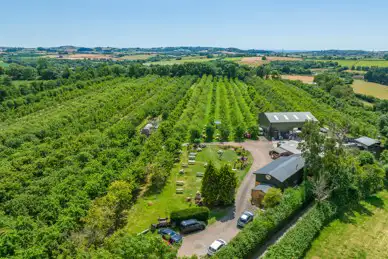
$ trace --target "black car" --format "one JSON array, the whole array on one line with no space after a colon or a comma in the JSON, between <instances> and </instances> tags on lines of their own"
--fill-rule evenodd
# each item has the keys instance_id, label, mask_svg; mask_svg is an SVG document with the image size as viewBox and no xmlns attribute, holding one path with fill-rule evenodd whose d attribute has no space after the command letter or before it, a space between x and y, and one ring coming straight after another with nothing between
<instances>
[{"instance_id":1,"label":"black car","mask_svg":"<svg viewBox=\"0 0 388 259\"><path fill-rule=\"evenodd\" d=\"M182 240L182 236L171 229L167 228L163 228L163 229L158 230L158 232L164 239L169 241L172 244L180 243Z\"/></svg>"},{"instance_id":2,"label":"black car","mask_svg":"<svg viewBox=\"0 0 388 259\"><path fill-rule=\"evenodd\" d=\"M180 227L182 233L188 233L193 232L199 230L203 230L206 228L206 224L203 222L199 221L195 219L190 219L181 222Z\"/></svg>"}]
</instances>

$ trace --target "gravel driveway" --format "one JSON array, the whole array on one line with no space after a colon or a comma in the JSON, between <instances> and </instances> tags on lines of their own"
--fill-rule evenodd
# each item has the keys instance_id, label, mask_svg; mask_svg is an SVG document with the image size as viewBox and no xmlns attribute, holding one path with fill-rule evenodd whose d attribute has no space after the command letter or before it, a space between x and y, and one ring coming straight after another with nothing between
<instances>
[{"instance_id":1,"label":"gravel driveway","mask_svg":"<svg viewBox=\"0 0 388 259\"><path fill-rule=\"evenodd\" d=\"M242 143L228 142L223 143L223 145L242 146L252 154L253 158L253 162L250 171L249 171L239 187L236 197L235 206L231 207L229 213L224 217L209 226L203 231L184 236L183 242L178 252L178 256L206 255L208 246L215 240L220 238L228 242L239 232L239 230L236 225L239 216L246 210L254 211L255 207L251 205L250 201L251 193L251 189L254 187L255 179L253 172L272 161L269 155L269 151L272 149L272 144L266 140L262 140L258 141L247 141Z\"/></svg>"}]
</instances>

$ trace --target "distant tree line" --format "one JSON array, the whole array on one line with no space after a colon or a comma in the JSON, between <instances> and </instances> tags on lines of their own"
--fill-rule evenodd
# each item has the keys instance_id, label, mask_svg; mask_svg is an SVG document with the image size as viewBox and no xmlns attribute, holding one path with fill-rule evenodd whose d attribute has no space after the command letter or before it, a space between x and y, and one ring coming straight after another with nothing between
<instances>
[{"instance_id":1,"label":"distant tree line","mask_svg":"<svg viewBox=\"0 0 388 259\"><path fill-rule=\"evenodd\" d=\"M380 83L381 84L388 85L388 68L377 68L373 67L365 74L364 79L370 82Z\"/></svg>"}]
</instances>

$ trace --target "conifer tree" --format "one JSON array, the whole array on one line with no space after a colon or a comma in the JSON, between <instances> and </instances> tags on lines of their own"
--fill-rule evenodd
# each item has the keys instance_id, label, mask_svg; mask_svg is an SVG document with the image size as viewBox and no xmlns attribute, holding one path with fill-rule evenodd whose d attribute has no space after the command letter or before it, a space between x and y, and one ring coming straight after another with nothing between
<instances>
[{"instance_id":1,"label":"conifer tree","mask_svg":"<svg viewBox=\"0 0 388 259\"><path fill-rule=\"evenodd\" d=\"M204 199L205 203L211 206L213 206L217 204L218 196L218 189L219 181L218 177L219 173L211 161L210 160L207 166L202 180L201 193Z\"/></svg>"},{"instance_id":2,"label":"conifer tree","mask_svg":"<svg viewBox=\"0 0 388 259\"><path fill-rule=\"evenodd\" d=\"M217 184L218 190L218 202L223 205L229 205L233 204L235 196L235 192L237 184L237 181L235 173L230 167L229 165L224 165L220 170L219 177L218 186Z\"/></svg>"}]
</instances>

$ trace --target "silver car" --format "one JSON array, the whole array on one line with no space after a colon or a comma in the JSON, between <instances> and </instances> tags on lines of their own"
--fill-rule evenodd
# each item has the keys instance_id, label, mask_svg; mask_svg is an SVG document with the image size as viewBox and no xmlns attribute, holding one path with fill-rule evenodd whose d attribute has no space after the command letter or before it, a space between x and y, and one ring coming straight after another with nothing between
<instances>
[{"instance_id":1,"label":"silver car","mask_svg":"<svg viewBox=\"0 0 388 259\"><path fill-rule=\"evenodd\" d=\"M253 220L254 216L255 215L251 212L247 211L245 211L240 217L237 222L237 226L242 228L247 224Z\"/></svg>"},{"instance_id":2,"label":"silver car","mask_svg":"<svg viewBox=\"0 0 388 259\"><path fill-rule=\"evenodd\" d=\"M210 256L214 255L217 252L223 247L227 245L227 242L222 239L218 239L216 240L210 245L208 249L208 253L206 253Z\"/></svg>"}]
</instances>

